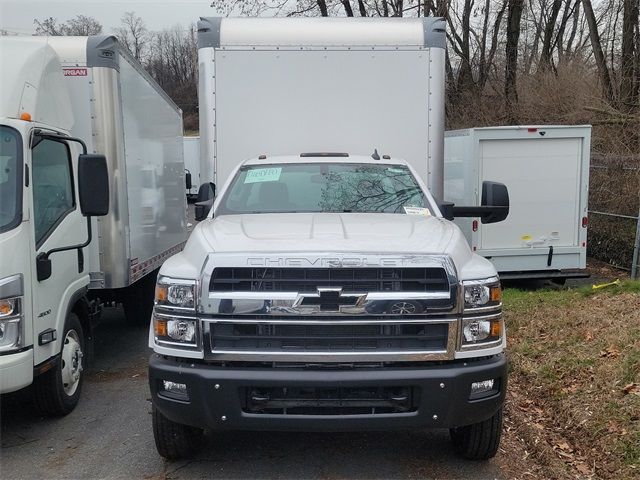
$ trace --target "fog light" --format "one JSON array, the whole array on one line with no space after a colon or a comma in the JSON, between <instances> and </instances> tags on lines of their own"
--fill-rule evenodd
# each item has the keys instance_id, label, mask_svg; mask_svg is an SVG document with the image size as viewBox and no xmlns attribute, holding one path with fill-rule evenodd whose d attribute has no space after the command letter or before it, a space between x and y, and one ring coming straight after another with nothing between
<instances>
[{"instance_id":1,"label":"fog light","mask_svg":"<svg viewBox=\"0 0 640 480\"><path fill-rule=\"evenodd\" d=\"M174 381L161 380L161 390L160 394L165 397L177 400L188 401L189 397L186 384L173 382Z\"/></svg>"},{"instance_id":2,"label":"fog light","mask_svg":"<svg viewBox=\"0 0 640 480\"><path fill-rule=\"evenodd\" d=\"M472 383L471 388L470 399L473 400L477 399L484 398L495 395L499 390L499 385L494 378Z\"/></svg>"}]
</instances>

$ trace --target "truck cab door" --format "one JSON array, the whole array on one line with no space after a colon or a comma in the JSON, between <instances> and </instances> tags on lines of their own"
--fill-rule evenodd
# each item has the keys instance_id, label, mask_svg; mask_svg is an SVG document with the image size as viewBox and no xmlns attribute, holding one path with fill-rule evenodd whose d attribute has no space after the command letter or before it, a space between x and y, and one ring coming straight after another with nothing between
<instances>
[{"instance_id":1,"label":"truck cab door","mask_svg":"<svg viewBox=\"0 0 640 480\"><path fill-rule=\"evenodd\" d=\"M36 365L48 359L60 351L67 313L72 301L90 283L83 252L78 249L57 252L50 255L51 267L51 274L47 279L38 280L36 273L36 257L57 248L81 244L87 239L87 231L86 222L80 211L75 180L76 176L78 152L76 146L63 140L43 138L31 149L31 174L33 239L35 250L32 266L34 272L32 286L34 325L33 331L34 353L34 361ZM39 347L40 334L51 329L56 330L56 340Z\"/></svg>"}]
</instances>

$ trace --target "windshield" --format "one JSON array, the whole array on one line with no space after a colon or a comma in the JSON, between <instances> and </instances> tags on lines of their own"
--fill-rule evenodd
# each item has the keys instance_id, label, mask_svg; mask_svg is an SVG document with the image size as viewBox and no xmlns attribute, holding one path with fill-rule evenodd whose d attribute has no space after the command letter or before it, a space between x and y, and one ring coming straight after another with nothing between
<instances>
[{"instance_id":1,"label":"windshield","mask_svg":"<svg viewBox=\"0 0 640 480\"><path fill-rule=\"evenodd\" d=\"M22 167L22 146L20 134L15 130L6 126L0 126L0 232L8 231L18 225L21 220L21 206L22 194L21 189Z\"/></svg>"},{"instance_id":2,"label":"windshield","mask_svg":"<svg viewBox=\"0 0 640 480\"><path fill-rule=\"evenodd\" d=\"M306 212L413 213L429 215L428 204L423 192L408 168L402 165L323 163L305 163L301 164L286 164L254 165L241 168L223 197L216 213L221 214Z\"/></svg>"}]
</instances>

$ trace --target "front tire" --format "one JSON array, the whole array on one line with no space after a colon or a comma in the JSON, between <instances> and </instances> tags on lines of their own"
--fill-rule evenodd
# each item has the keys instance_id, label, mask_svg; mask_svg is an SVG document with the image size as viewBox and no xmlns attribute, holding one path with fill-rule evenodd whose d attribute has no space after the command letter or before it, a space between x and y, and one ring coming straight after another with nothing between
<instances>
[{"instance_id":1,"label":"front tire","mask_svg":"<svg viewBox=\"0 0 640 480\"><path fill-rule=\"evenodd\" d=\"M84 376L83 372L84 366L83 360L85 343L84 334L78 316L71 312L66 321L60 357L55 367L37 377L34 381L34 398L36 407L42 414L50 416L63 416L71 412L76 406L79 400Z\"/></svg>"},{"instance_id":2,"label":"front tire","mask_svg":"<svg viewBox=\"0 0 640 480\"><path fill-rule=\"evenodd\" d=\"M163 415L154 405L152 408L153 430L154 438L158 453L163 457L172 460L187 458L193 455L197 444L197 440L202 434L203 430L197 428L177 423L170 420Z\"/></svg>"},{"instance_id":3,"label":"front tire","mask_svg":"<svg viewBox=\"0 0 640 480\"><path fill-rule=\"evenodd\" d=\"M450 435L454 445L459 454L468 459L473 460L487 460L495 456L498 450L501 438L503 419L503 407L492 417L482 422L462 427L454 428L450 430Z\"/></svg>"}]
</instances>

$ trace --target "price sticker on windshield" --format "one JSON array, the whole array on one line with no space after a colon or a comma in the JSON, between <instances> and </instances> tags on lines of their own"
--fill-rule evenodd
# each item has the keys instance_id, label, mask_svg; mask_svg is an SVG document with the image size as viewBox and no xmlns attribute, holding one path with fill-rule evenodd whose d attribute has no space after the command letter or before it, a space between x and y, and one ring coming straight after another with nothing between
<instances>
[{"instance_id":1,"label":"price sticker on windshield","mask_svg":"<svg viewBox=\"0 0 640 480\"><path fill-rule=\"evenodd\" d=\"M269 182L278 181L280 178L282 167L278 167L276 168L262 168L252 169L247 172L244 181L245 184L265 182Z\"/></svg>"},{"instance_id":2,"label":"price sticker on windshield","mask_svg":"<svg viewBox=\"0 0 640 480\"><path fill-rule=\"evenodd\" d=\"M405 212L405 214L410 215L430 216L431 214L428 208L411 206L403 206L403 208Z\"/></svg>"}]
</instances>

